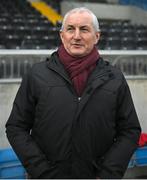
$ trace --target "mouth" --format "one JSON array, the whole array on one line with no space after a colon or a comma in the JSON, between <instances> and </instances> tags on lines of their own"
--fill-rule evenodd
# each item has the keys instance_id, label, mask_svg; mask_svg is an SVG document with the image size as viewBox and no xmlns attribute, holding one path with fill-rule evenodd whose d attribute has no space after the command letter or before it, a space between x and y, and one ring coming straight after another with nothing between
<instances>
[{"instance_id":1,"label":"mouth","mask_svg":"<svg viewBox=\"0 0 147 180\"><path fill-rule=\"evenodd\" d=\"M81 44L75 43L73 44L72 45L72 46L77 47L83 47L83 45Z\"/></svg>"}]
</instances>

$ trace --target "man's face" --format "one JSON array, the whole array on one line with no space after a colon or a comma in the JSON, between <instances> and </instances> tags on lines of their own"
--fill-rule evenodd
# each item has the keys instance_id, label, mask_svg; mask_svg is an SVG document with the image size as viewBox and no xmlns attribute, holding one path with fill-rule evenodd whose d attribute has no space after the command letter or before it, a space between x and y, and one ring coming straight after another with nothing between
<instances>
[{"instance_id":1,"label":"man's face","mask_svg":"<svg viewBox=\"0 0 147 180\"><path fill-rule=\"evenodd\" d=\"M94 46L98 42L100 35L100 33L99 32L95 32L94 28L92 24L92 19L91 15L87 12L75 12L77 13L73 13L68 16L65 22L64 28L62 32L60 32L60 36L63 44L67 52L72 56L77 57L81 57L85 56L90 53Z\"/></svg>"}]
</instances>

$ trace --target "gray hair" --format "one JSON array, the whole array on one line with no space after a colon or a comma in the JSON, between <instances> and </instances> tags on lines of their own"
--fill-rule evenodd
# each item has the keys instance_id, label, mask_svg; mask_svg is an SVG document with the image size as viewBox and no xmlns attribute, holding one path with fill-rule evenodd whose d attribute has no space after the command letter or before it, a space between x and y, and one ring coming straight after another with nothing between
<instances>
[{"instance_id":1,"label":"gray hair","mask_svg":"<svg viewBox=\"0 0 147 180\"><path fill-rule=\"evenodd\" d=\"M72 13L81 12L87 12L91 15L92 19L92 23L95 31L98 32L100 31L99 24L98 20L96 16L92 11L85 7L81 7L79 8L75 8L71 10L66 13L63 19L62 24L60 31L62 31L64 29L65 21L67 20L68 16L72 14Z\"/></svg>"}]
</instances>

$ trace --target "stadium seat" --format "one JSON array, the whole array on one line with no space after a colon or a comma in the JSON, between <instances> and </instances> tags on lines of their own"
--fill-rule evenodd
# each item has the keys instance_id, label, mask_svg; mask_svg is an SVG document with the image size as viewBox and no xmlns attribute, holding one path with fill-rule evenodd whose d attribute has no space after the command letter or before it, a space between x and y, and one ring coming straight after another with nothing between
<instances>
[{"instance_id":1,"label":"stadium seat","mask_svg":"<svg viewBox=\"0 0 147 180\"><path fill-rule=\"evenodd\" d=\"M3 50L1 49L6 49L6 46L4 44L0 44L0 49Z\"/></svg>"},{"instance_id":2,"label":"stadium seat","mask_svg":"<svg viewBox=\"0 0 147 180\"><path fill-rule=\"evenodd\" d=\"M122 37L121 40L121 49L124 50L133 50L134 49L135 51L136 47L136 42L134 38L130 37Z\"/></svg>"},{"instance_id":3,"label":"stadium seat","mask_svg":"<svg viewBox=\"0 0 147 180\"><path fill-rule=\"evenodd\" d=\"M120 48L120 38L118 37L108 37L105 48L107 50L119 50Z\"/></svg>"},{"instance_id":4,"label":"stadium seat","mask_svg":"<svg viewBox=\"0 0 147 180\"><path fill-rule=\"evenodd\" d=\"M137 49L140 50L147 50L147 37L142 38L141 36L141 38L139 37L136 42Z\"/></svg>"}]
</instances>

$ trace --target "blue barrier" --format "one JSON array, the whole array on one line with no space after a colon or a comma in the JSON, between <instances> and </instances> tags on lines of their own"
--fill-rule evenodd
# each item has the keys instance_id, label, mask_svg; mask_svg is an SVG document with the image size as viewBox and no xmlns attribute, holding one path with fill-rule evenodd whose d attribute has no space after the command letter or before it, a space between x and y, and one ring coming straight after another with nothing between
<instances>
[{"instance_id":1,"label":"blue barrier","mask_svg":"<svg viewBox=\"0 0 147 180\"><path fill-rule=\"evenodd\" d=\"M20 161L19 162L18 158L12 149L2 149L4 150L0 150L0 179L26 179L26 174L25 170L22 165Z\"/></svg>"},{"instance_id":2,"label":"blue barrier","mask_svg":"<svg viewBox=\"0 0 147 180\"><path fill-rule=\"evenodd\" d=\"M139 167L142 166L147 166L147 146L143 146L145 147L141 147L136 150L133 155L129 163L128 168L131 168L135 166Z\"/></svg>"},{"instance_id":3,"label":"blue barrier","mask_svg":"<svg viewBox=\"0 0 147 180\"><path fill-rule=\"evenodd\" d=\"M147 166L147 146L143 146L145 147L140 148L139 147L135 153L135 165L138 166Z\"/></svg>"},{"instance_id":4,"label":"blue barrier","mask_svg":"<svg viewBox=\"0 0 147 180\"><path fill-rule=\"evenodd\" d=\"M12 149L2 149L4 150L0 150L0 179L9 179L7 178L14 179L26 179L26 172L18 158L15 153ZM147 166L147 146L143 146L145 147L138 148L134 153L129 163L128 168L133 168L135 166Z\"/></svg>"}]
</instances>

